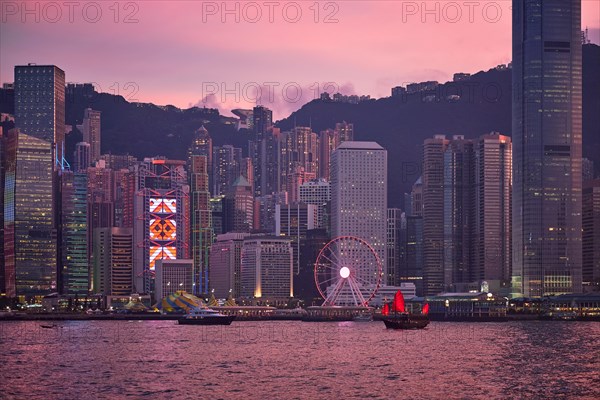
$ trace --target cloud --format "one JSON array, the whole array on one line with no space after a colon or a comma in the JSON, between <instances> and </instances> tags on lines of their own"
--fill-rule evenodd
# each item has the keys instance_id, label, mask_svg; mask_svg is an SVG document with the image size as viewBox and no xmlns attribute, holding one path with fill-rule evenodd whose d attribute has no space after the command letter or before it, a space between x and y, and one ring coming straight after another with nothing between
<instances>
[{"instance_id":1,"label":"cloud","mask_svg":"<svg viewBox=\"0 0 600 400\"><path fill-rule=\"evenodd\" d=\"M203 84L203 97L193 105L197 107L217 108L222 115L232 115L231 110L239 108L249 109L257 105L262 105L272 110L275 120L285 118L294 111L298 110L305 104L320 97L322 93L326 92L331 94L338 93L346 95L357 94L353 84L348 82L341 84L334 82L303 84L296 82L266 82L262 84L254 83L221 83L212 82Z\"/></svg>"}]
</instances>

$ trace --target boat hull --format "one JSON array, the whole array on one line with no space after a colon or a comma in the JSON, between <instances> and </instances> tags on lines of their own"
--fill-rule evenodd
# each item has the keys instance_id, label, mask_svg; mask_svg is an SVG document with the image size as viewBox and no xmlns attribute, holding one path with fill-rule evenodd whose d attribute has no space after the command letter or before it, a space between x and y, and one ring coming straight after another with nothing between
<instances>
[{"instance_id":1,"label":"boat hull","mask_svg":"<svg viewBox=\"0 0 600 400\"><path fill-rule=\"evenodd\" d=\"M391 329L423 329L430 323L429 318L425 315L399 315L401 316L386 317L382 318L386 328Z\"/></svg>"},{"instance_id":2,"label":"boat hull","mask_svg":"<svg viewBox=\"0 0 600 400\"><path fill-rule=\"evenodd\" d=\"M178 323L184 325L230 325L236 317L234 316L204 316L206 317L190 318L186 318L186 317L178 319Z\"/></svg>"}]
</instances>

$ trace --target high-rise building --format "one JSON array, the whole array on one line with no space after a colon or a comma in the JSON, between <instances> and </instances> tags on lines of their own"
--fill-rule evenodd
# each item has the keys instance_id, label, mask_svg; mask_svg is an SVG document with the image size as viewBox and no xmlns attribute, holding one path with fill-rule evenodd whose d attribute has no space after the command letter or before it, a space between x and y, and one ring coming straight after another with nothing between
<instances>
[{"instance_id":1,"label":"high-rise building","mask_svg":"<svg viewBox=\"0 0 600 400\"><path fill-rule=\"evenodd\" d=\"M353 124L344 121L340 123L336 123L334 131L333 142L333 150L338 147L342 143L348 141L354 141L354 133Z\"/></svg>"},{"instance_id":2,"label":"high-rise building","mask_svg":"<svg viewBox=\"0 0 600 400\"><path fill-rule=\"evenodd\" d=\"M397 208L388 208L387 213L387 228L386 263L384 272L388 285L393 286L399 285L398 276L401 258L401 248L402 218L403 214L401 210Z\"/></svg>"},{"instance_id":3,"label":"high-rise building","mask_svg":"<svg viewBox=\"0 0 600 400\"><path fill-rule=\"evenodd\" d=\"M585 182L594 179L595 176L594 161L587 158L582 158L582 181Z\"/></svg>"},{"instance_id":4,"label":"high-rise building","mask_svg":"<svg viewBox=\"0 0 600 400\"><path fill-rule=\"evenodd\" d=\"M306 239L307 231L316 229L317 221L317 207L314 205L310 205L299 203L294 203L285 205L276 204L275 220L276 224L275 235L287 238L291 241L294 257L294 273L296 276L299 272L300 262L300 251L301 243Z\"/></svg>"},{"instance_id":5,"label":"high-rise building","mask_svg":"<svg viewBox=\"0 0 600 400\"><path fill-rule=\"evenodd\" d=\"M230 198L233 202L233 232L250 232L254 226L254 198L251 185L248 182L243 176L239 176L233 184L226 198Z\"/></svg>"},{"instance_id":6,"label":"high-rise building","mask_svg":"<svg viewBox=\"0 0 600 400\"><path fill-rule=\"evenodd\" d=\"M404 216L401 226L401 236L400 240L401 244L400 253L401 258L400 265L397 276L397 284L408 283L414 283L417 296L423 296L423 267L424 263L423 240L423 216Z\"/></svg>"},{"instance_id":7,"label":"high-rise building","mask_svg":"<svg viewBox=\"0 0 600 400\"><path fill-rule=\"evenodd\" d=\"M281 133L279 128L270 128L263 136L260 149L261 153L261 193L266 195L275 193L279 193L284 185L281 180L281 150L284 143L283 140L285 136Z\"/></svg>"},{"instance_id":8,"label":"high-rise building","mask_svg":"<svg viewBox=\"0 0 600 400\"><path fill-rule=\"evenodd\" d=\"M422 177L419 177L415 183L413 184L412 189L410 195L410 201L411 209L409 215L422 216L423 212L423 190Z\"/></svg>"},{"instance_id":9,"label":"high-rise building","mask_svg":"<svg viewBox=\"0 0 600 400\"><path fill-rule=\"evenodd\" d=\"M303 300L305 305L309 306L322 304L322 298L319 293L315 282L314 271L315 263L320 252L330 240L329 232L325 229L315 229L306 231L306 238L300 242L299 272L294 275L294 297L298 299Z\"/></svg>"},{"instance_id":10,"label":"high-rise building","mask_svg":"<svg viewBox=\"0 0 600 400\"><path fill-rule=\"evenodd\" d=\"M282 136L282 140L286 142L282 146L281 167L281 172L286 179L282 179L286 184L285 190L289 192L293 189L287 186L290 182L290 176L297 172L299 167L304 173L311 174L313 180L318 175L319 161L319 146L318 135L312 131L311 127L294 127L291 131Z\"/></svg>"},{"instance_id":11,"label":"high-rise building","mask_svg":"<svg viewBox=\"0 0 600 400\"><path fill-rule=\"evenodd\" d=\"M100 155L100 160L104 161L105 167L116 171L123 169L128 169L134 166L138 161L135 157L128 154L121 155L108 153Z\"/></svg>"},{"instance_id":12,"label":"high-rise building","mask_svg":"<svg viewBox=\"0 0 600 400\"><path fill-rule=\"evenodd\" d=\"M65 72L56 66L29 64L25 66L15 66L14 72L15 76L15 127L20 129L25 134L54 144L55 148L54 156L57 165L63 165L64 153L65 123Z\"/></svg>"},{"instance_id":13,"label":"high-rise building","mask_svg":"<svg viewBox=\"0 0 600 400\"><path fill-rule=\"evenodd\" d=\"M267 167L266 152L267 144L264 140L269 132L272 128L272 111L265 107L261 106L255 106L253 112L252 137L248 144L249 158L252 160L253 174L254 181L252 186L256 196L264 195L269 193L265 184L268 179L265 175Z\"/></svg>"},{"instance_id":14,"label":"high-rise building","mask_svg":"<svg viewBox=\"0 0 600 400\"><path fill-rule=\"evenodd\" d=\"M511 203L512 191L512 145L511 138L497 133L491 133L480 137L475 142L475 194L474 239L472 243L475 247L473 254L474 258L472 266L471 279L476 283L480 283L485 280L492 293L508 294L510 285L512 265L512 207Z\"/></svg>"},{"instance_id":15,"label":"high-rise building","mask_svg":"<svg viewBox=\"0 0 600 400\"><path fill-rule=\"evenodd\" d=\"M189 259L170 260L166 259L162 259L156 261L155 296L158 301L178 291L184 291L188 293L192 293L194 289L194 269L193 260Z\"/></svg>"},{"instance_id":16,"label":"high-rise building","mask_svg":"<svg viewBox=\"0 0 600 400\"><path fill-rule=\"evenodd\" d=\"M211 246L210 251L210 268L209 273L210 291L214 290L215 297L220 298L227 298L230 292L234 298L239 297L241 292L241 252L244 239L250 235L249 233L238 233L232 232L224 234L217 235L216 240Z\"/></svg>"},{"instance_id":17,"label":"high-rise building","mask_svg":"<svg viewBox=\"0 0 600 400\"><path fill-rule=\"evenodd\" d=\"M0 243L2 244L0 247L0 295L6 295L5 267L4 250L4 190L5 186L4 165L5 156L4 152L5 148L5 141L3 133L3 129L0 125L0 222Z\"/></svg>"},{"instance_id":18,"label":"high-rise building","mask_svg":"<svg viewBox=\"0 0 600 400\"><path fill-rule=\"evenodd\" d=\"M593 180L584 182L583 187L582 228L583 226L583 280L586 290L593 291L600 291L600 178Z\"/></svg>"},{"instance_id":19,"label":"high-rise building","mask_svg":"<svg viewBox=\"0 0 600 400\"><path fill-rule=\"evenodd\" d=\"M60 183L60 192L58 241L59 283L61 293L67 295L87 296L90 285L89 257L88 252L87 210L87 175L83 173L76 173L66 170L61 170L58 175Z\"/></svg>"},{"instance_id":20,"label":"high-rise building","mask_svg":"<svg viewBox=\"0 0 600 400\"><path fill-rule=\"evenodd\" d=\"M327 210L331 200L331 184L323 178L309 181L302 184L299 189L299 201L306 204L312 204L317 206L317 228L330 230L329 223L329 218Z\"/></svg>"},{"instance_id":21,"label":"high-rise building","mask_svg":"<svg viewBox=\"0 0 600 400\"><path fill-rule=\"evenodd\" d=\"M96 228L109 228L115 226L115 199L114 190L115 188L113 171L105 167L104 161L98 161L95 167L87 167L87 180L88 184L87 191L88 206L87 213L88 254L90 261L93 256L93 252L96 248L93 242L94 238L94 232Z\"/></svg>"},{"instance_id":22,"label":"high-rise building","mask_svg":"<svg viewBox=\"0 0 600 400\"><path fill-rule=\"evenodd\" d=\"M8 134L5 143L4 226L5 284L7 297L23 296L28 297L46 295L57 291L57 249L54 213L55 200L53 182L53 173L54 165L52 144L36 137L24 134L13 128Z\"/></svg>"},{"instance_id":23,"label":"high-rise building","mask_svg":"<svg viewBox=\"0 0 600 400\"><path fill-rule=\"evenodd\" d=\"M252 115L252 121L253 119L252 127L254 136L254 140L258 141L262 140L264 134L271 128L273 124L272 111L264 106L257 106L253 108Z\"/></svg>"},{"instance_id":24,"label":"high-rise building","mask_svg":"<svg viewBox=\"0 0 600 400\"><path fill-rule=\"evenodd\" d=\"M94 163L100 159L101 153L101 112L90 108L84 109L84 115L82 127L83 131L83 142L89 143L90 147L90 155L91 163Z\"/></svg>"},{"instance_id":25,"label":"high-rise building","mask_svg":"<svg viewBox=\"0 0 600 400\"><path fill-rule=\"evenodd\" d=\"M449 142L444 135L437 135L432 138L425 140L423 150L422 198L423 202L422 212L423 218L423 248L424 254L423 277L423 289L424 295L436 295L444 291L444 232L443 228L444 224L444 155Z\"/></svg>"},{"instance_id":26,"label":"high-rise building","mask_svg":"<svg viewBox=\"0 0 600 400\"><path fill-rule=\"evenodd\" d=\"M582 154L582 61L581 30L581 0L514 0L513 5L513 60L512 64L513 100L512 122L513 154L513 260L512 289L515 296L537 297L554 294L582 292L581 162Z\"/></svg>"},{"instance_id":27,"label":"high-rise building","mask_svg":"<svg viewBox=\"0 0 600 400\"><path fill-rule=\"evenodd\" d=\"M289 240L277 237L251 237L245 238L241 253L241 297L252 298L258 301L286 302L293 294L293 252Z\"/></svg>"},{"instance_id":28,"label":"high-rise building","mask_svg":"<svg viewBox=\"0 0 600 400\"><path fill-rule=\"evenodd\" d=\"M474 221L475 215L474 199L475 177L473 141L464 139L463 135L455 135L448 145L444 153L443 210L443 251L444 289L449 292L456 291L464 291L457 288L471 281L471 275L473 260Z\"/></svg>"},{"instance_id":29,"label":"high-rise building","mask_svg":"<svg viewBox=\"0 0 600 400\"><path fill-rule=\"evenodd\" d=\"M192 142L188 150L188 156L187 160L190 161L192 155L201 155L207 157L207 167L209 182L209 191L213 184L213 175L212 171L213 165L213 146L212 139L207 129L203 125L200 128L194 131L193 136Z\"/></svg>"},{"instance_id":30,"label":"high-rise building","mask_svg":"<svg viewBox=\"0 0 600 400\"><path fill-rule=\"evenodd\" d=\"M299 201L299 197L300 187L307 182L314 180L316 176L314 172L307 172L304 168L300 166L296 166L293 171L289 172L287 178L287 190L289 198L290 203L296 203Z\"/></svg>"},{"instance_id":31,"label":"high-rise building","mask_svg":"<svg viewBox=\"0 0 600 400\"><path fill-rule=\"evenodd\" d=\"M137 292L151 293L153 291L155 262L159 259L189 259L189 187L185 165L185 161L169 160L162 158L148 158L136 166L136 185L134 215L134 277L134 286Z\"/></svg>"},{"instance_id":32,"label":"high-rise building","mask_svg":"<svg viewBox=\"0 0 600 400\"><path fill-rule=\"evenodd\" d=\"M274 235L276 231L276 205L288 205L288 200L287 191L273 194L257 197L255 200L255 214L254 219L259 222L257 226L255 223L255 228L264 233L272 234Z\"/></svg>"},{"instance_id":33,"label":"high-rise building","mask_svg":"<svg viewBox=\"0 0 600 400\"><path fill-rule=\"evenodd\" d=\"M347 235L360 238L369 243L378 254L383 270L386 265L387 225L387 151L376 142L359 142L345 141L333 153L331 159L331 221L332 237ZM376 266L365 266L365 273L377 271ZM386 274L381 281L386 285Z\"/></svg>"},{"instance_id":34,"label":"high-rise building","mask_svg":"<svg viewBox=\"0 0 600 400\"><path fill-rule=\"evenodd\" d=\"M91 164L91 159L90 144L86 142L80 142L76 144L74 156L74 163L73 168L74 172L85 172Z\"/></svg>"},{"instance_id":35,"label":"high-rise building","mask_svg":"<svg viewBox=\"0 0 600 400\"><path fill-rule=\"evenodd\" d=\"M198 155L192 155L190 163L190 192L191 200L190 204L191 224L191 247L194 270L194 294L208 293L209 257L210 246L212 242L213 232L211 220L210 195L208 185L208 177L207 160L206 156Z\"/></svg>"},{"instance_id":36,"label":"high-rise building","mask_svg":"<svg viewBox=\"0 0 600 400\"><path fill-rule=\"evenodd\" d=\"M330 180L330 157L333 150L333 139L334 133L333 129L329 129L320 132L319 137L319 158L318 177L324 179L328 181Z\"/></svg>"},{"instance_id":37,"label":"high-rise building","mask_svg":"<svg viewBox=\"0 0 600 400\"><path fill-rule=\"evenodd\" d=\"M232 183L241 175L242 152L241 148L237 148L230 145L226 145L222 146L215 146L213 149L213 166L212 170L213 174L213 180L212 195L216 196L227 193Z\"/></svg>"},{"instance_id":38,"label":"high-rise building","mask_svg":"<svg viewBox=\"0 0 600 400\"><path fill-rule=\"evenodd\" d=\"M93 233L94 238L93 263L94 272L93 275L93 292L106 295L129 295L137 290L134 289L134 253L133 230L130 228L96 228Z\"/></svg>"}]
</instances>

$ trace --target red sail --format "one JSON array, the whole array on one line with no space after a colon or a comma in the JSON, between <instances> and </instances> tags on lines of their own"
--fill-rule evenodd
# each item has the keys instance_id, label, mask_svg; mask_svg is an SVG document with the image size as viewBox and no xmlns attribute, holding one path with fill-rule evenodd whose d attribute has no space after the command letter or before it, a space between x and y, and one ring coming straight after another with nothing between
<instances>
[{"instance_id":1,"label":"red sail","mask_svg":"<svg viewBox=\"0 0 600 400\"><path fill-rule=\"evenodd\" d=\"M388 316L389 314L389 307L388 303L385 303L383 306L382 311L382 315L384 316Z\"/></svg>"},{"instance_id":2,"label":"red sail","mask_svg":"<svg viewBox=\"0 0 600 400\"><path fill-rule=\"evenodd\" d=\"M399 312L405 312L405 305L404 298L402 293L399 289L395 294L392 309L392 311Z\"/></svg>"},{"instance_id":3,"label":"red sail","mask_svg":"<svg viewBox=\"0 0 600 400\"><path fill-rule=\"evenodd\" d=\"M429 304L427 303L426 302L423 306L422 310L422 314L424 315L428 315L429 309Z\"/></svg>"}]
</instances>

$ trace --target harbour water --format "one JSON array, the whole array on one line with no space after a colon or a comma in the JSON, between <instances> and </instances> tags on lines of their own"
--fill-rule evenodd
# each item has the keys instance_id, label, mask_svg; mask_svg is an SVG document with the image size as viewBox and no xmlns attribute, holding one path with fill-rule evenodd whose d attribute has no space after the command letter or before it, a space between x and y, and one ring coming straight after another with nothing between
<instances>
[{"instance_id":1,"label":"harbour water","mask_svg":"<svg viewBox=\"0 0 600 400\"><path fill-rule=\"evenodd\" d=\"M307 323L291 321L236 322L229 326L181 326L172 321L65 321L49 323L30 321L0 322L0 389L2 399L42 398L46 399L133 398L294 399L349 398L400 399L513 399L600 398L600 323L539 321L496 323L466 323L432 322L427 329L420 331L387 331L382 322Z\"/></svg>"}]
</instances>

